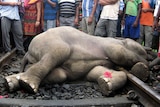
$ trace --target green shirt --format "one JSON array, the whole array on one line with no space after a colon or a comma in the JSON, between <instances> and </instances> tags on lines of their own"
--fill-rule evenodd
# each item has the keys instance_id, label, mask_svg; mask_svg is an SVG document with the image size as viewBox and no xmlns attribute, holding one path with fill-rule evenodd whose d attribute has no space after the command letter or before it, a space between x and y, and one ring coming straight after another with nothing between
<instances>
[{"instance_id":1,"label":"green shirt","mask_svg":"<svg viewBox=\"0 0 160 107\"><path fill-rule=\"evenodd\" d=\"M124 13L132 16L137 16L138 10L138 4L142 3L142 0L125 0L126 8L126 13Z\"/></svg>"}]
</instances>

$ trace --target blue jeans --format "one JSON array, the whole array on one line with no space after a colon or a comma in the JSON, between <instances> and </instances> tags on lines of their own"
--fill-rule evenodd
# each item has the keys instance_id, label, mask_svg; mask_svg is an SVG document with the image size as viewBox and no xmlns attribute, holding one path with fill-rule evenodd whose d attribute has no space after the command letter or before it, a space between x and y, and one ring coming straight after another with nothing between
<instances>
[{"instance_id":1,"label":"blue jeans","mask_svg":"<svg viewBox=\"0 0 160 107\"><path fill-rule=\"evenodd\" d=\"M138 39L140 36L140 24L139 22L137 27L132 27L133 24L136 19L136 16L126 16L125 23L124 33L123 37L128 38L134 39Z\"/></svg>"}]
</instances>

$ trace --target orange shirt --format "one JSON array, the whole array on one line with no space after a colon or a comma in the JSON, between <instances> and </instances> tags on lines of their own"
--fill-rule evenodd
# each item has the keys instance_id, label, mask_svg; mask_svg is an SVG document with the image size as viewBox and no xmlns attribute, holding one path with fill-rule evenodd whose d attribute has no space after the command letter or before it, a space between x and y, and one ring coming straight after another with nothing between
<instances>
[{"instance_id":1,"label":"orange shirt","mask_svg":"<svg viewBox=\"0 0 160 107\"><path fill-rule=\"evenodd\" d=\"M28 4L31 4L29 5L33 4L39 0L29 0Z\"/></svg>"},{"instance_id":2,"label":"orange shirt","mask_svg":"<svg viewBox=\"0 0 160 107\"><path fill-rule=\"evenodd\" d=\"M149 0L142 0L142 9L140 19L140 24L143 25L152 26L153 24L153 12L143 12L143 9L151 9L149 4Z\"/></svg>"}]
</instances>

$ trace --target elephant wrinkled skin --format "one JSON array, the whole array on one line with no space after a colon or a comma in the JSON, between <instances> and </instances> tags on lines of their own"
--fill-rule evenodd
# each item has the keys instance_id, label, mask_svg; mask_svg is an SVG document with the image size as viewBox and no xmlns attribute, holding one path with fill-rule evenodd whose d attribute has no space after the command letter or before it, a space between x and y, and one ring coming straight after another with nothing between
<instances>
[{"instance_id":1,"label":"elephant wrinkled skin","mask_svg":"<svg viewBox=\"0 0 160 107\"><path fill-rule=\"evenodd\" d=\"M51 29L47 31L36 36L31 42L28 51L23 58L21 67L20 71L22 72L11 76L5 77L8 83L10 91L14 91L20 86L24 88L30 92L36 93L41 83L42 84L50 83L50 84L63 82L67 80L75 80L84 77L89 81L93 81L97 82L105 95L109 95L112 92L124 86L127 80L127 76L123 71L119 71L115 70L115 66L118 66L126 68L130 68L137 63L141 61L144 65L148 65L147 59L147 54L141 45L134 41L130 39L122 39L108 38L110 37L105 38L96 36L89 35L71 27L63 26L65 27L59 27ZM28 63L32 65L24 72L23 72L25 68Z\"/></svg>"}]
</instances>

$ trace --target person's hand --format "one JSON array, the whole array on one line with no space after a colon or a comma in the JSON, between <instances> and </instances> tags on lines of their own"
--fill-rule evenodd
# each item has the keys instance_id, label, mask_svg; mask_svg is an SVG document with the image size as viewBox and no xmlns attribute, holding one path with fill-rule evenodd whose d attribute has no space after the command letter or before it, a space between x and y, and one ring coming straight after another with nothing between
<instances>
[{"instance_id":1,"label":"person's hand","mask_svg":"<svg viewBox=\"0 0 160 107\"><path fill-rule=\"evenodd\" d=\"M132 26L133 27L137 27L138 26L138 22L136 21L135 21Z\"/></svg>"},{"instance_id":2,"label":"person's hand","mask_svg":"<svg viewBox=\"0 0 160 107\"><path fill-rule=\"evenodd\" d=\"M157 20L154 20L152 27L153 31L157 29L158 25L158 24Z\"/></svg>"},{"instance_id":3,"label":"person's hand","mask_svg":"<svg viewBox=\"0 0 160 107\"><path fill-rule=\"evenodd\" d=\"M93 20L92 16L91 18L90 16L88 19L88 25L91 25Z\"/></svg>"},{"instance_id":4,"label":"person's hand","mask_svg":"<svg viewBox=\"0 0 160 107\"><path fill-rule=\"evenodd\" d=\"M122 19L121 21L121 25L124 26L125 24L125 19Z\"/></svg>"},{"instance_id":5,"label":"person's hand","mask_svg":"<svg viewBox=\"0 0 160 107\"><path fill-rule=\"evenodd\" d=\"M56 26L59 27L60 25L60 24L59 20L56 20Z\"/></svg>"},{"instance_id":6,"label":"person's hand","mask_svg":"<svg viewBox=\"0 0 160 107\"><path fill-rule=\"evenodd\" d=\"M121 16L123 15L123 11L121 10L120 9L118 14Z\"/></svg>"},{"instance_id":7,"label":"person's hand","mask_svg":"<svg viewBox=\"0 0 160 107\"><path fill-rule=\"evenodd\" d=\"M74 23L77 27L79 24L78 18L75 18Z\"/></svg>"},{"instance_id":8,"label":"person's hand","mask_svg":"<svg viewBox=\"0 0 160 107\"><path fill-rule=\"evenodd\" d=\"M35 26L36 27L38 27L40 25L40 21L36 21Z\"/></svg>"}]
</instances>

